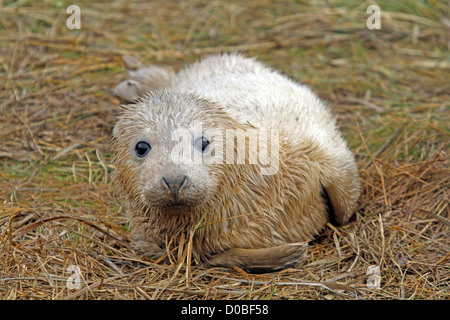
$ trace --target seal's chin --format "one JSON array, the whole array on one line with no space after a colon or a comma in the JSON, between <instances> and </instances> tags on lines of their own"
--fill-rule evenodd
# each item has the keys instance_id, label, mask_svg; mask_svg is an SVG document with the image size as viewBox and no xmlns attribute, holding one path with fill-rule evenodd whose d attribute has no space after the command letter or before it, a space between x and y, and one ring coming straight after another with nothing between
<instances>
[{"instance_id":1,"label":"seal's chin","mask_svg":"<svg viewBox=\"0 0 450 320\"><path fill-rule=\"evenodd\" d=\"M169 205L163 207L161 211L165 214L172 215L181 215L185 214L189 211L190 207L191 206L185 205L187 204L176 202L178 203L173 203Z\"/></svg>"}]
</instances>

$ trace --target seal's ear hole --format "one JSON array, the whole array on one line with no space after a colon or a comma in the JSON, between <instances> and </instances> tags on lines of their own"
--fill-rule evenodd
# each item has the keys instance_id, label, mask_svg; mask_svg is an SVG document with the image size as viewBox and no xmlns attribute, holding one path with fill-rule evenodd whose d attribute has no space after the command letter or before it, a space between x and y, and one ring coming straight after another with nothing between
<instances>
[{"instance_id":1,"label":"seal's ear hole","mask_svg":"<svg viewBox=\"0 0 450 320\"><path fill-rule=\"evenodd\" d=\"M140 141L136 144L135 148L135 152L137 157L139 158L143 158L148 154L151 149L151 147L149 143L145 141Z\"/></svg>"},{"instance_id":2,"label":"seal's ear hole","mask_svg":"<svg viewBox=\"0 0 450 320\"><path fill-rule=\"evenodd\" d=\"M203 153L204 153L208 152L210 148L209 149L210 141L203 136L201 136L195 140L194 145L197 149Z\"/></svg>"}]
</instances>

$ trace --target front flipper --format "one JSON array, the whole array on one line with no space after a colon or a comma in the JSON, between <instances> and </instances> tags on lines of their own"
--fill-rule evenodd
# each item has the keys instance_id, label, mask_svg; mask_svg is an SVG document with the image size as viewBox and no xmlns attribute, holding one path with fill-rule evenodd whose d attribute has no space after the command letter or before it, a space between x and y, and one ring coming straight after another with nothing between
<instances>
[{"instance_id":1,"label":"front flipper","mask_svg":"<svg viewBox=\"0 0 450 320\"><path fill-rule=\"evenodd\" d=\"M276 271L295 266L296 264L300 262L300 258L307 252L307 242L302 242L300 243L293 243L277 246L267 248L251 249L238 248L230 249L222 253L217 254L207 261L204 265L208 267L213 267L217 266L228 267L237 266L251 273L263 273Z\"/></svg>"},{"instance_id":2,"label":"front flipper","mask_svg":"<svg viewBox=\"0 0 450 320\"><path fill-rule=\"evenodd\" d=\"M134 241L133 246L133 248L147 257L155 260L159 260L160 259L167 254L166 250L157 245L156 242L141 240L137 240L139 241Z\"/></svg>"}]
</instances>

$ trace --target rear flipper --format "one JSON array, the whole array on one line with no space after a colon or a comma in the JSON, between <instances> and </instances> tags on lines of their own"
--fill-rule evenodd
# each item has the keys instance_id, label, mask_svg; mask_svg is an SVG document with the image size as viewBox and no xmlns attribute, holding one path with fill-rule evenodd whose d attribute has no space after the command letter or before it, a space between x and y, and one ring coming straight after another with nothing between
<instances>
[{"instance_id":1,"label":"rear flipper","mask_svg":"<svg viewBox=\"0 0 450 320\"><path fill-rule=\"evenodd\" d=\"M276 271L295 266L305 254L307 250L307 242L302 242L300 243L293 243L266 248L256 249L248 249L238 248L230 249L222 253L215 255L204 264L207 267L213 267L217 266L228 267L237 266L251 273L260 273Z\"/></svg>"},{"instance_id":2,"label":"rear flipper","mask_svg":"<svg viewBox=\"0 0 450 320\"><path fill-rule=\"evenodd\" d=\"M169 87L175 75L175 73L171 70L155 66L144 66L137 58L126 55L122 57L130 78L122 82L117 85L114 90L114 94L124 102L132 102L146 93L146 92L160 88Z\"/></svg>"}]
</instances>

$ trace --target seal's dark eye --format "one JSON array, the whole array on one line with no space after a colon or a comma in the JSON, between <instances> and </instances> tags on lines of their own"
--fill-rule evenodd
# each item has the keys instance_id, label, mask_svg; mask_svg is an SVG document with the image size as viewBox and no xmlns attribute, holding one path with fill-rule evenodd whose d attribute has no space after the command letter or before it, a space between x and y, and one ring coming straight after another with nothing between
<instances>
[{"instance_id":1,"label":"seal's dark eye","mask_svg":"<svg viewBox=\"0 0 450 320\"><path fill-rule=\"evenodd\" d=\"M144 141L141 141L136 144L135 151L138 158L142 158L146 156L151 149L151 148L150 144Z\"/></svg>"},{"instance_id":2,"label":"seal's dark eye","mask_svg":"<svg viewBox=\"0 0 450 320\"><path fill-rule=\"evenodd\" d=\"M207 147L209 146L210 142L210 141L206 139L206 138L202 136L202 137L197 139L195 142L195 146L197 149L203 153L207 151Z\"/></svg>"}]
</instances>

